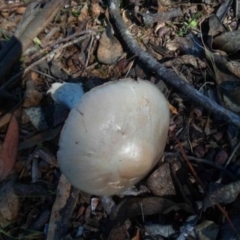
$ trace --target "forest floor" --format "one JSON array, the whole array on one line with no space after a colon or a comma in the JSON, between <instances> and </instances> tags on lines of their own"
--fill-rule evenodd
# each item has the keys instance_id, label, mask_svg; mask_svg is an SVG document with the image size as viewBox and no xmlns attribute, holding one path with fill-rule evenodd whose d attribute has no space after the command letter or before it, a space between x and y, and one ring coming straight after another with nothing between
<instances>
[{"instance_id":1,"label":"forest floor","mask_svg":"<svg viewBox=\"0 0 240 240\"><path fill-rule=\"evenodd\" d=\"M166 239L199 239L203 240L226 239L240 239L240 145L239 140L240 114L240 29L238 1L198 0L183 1L167 0L107 0L77 0L73 1L55 0L46 1L42 0L0 0L0 239L58 240L111 239L115 240ZM77 85L82 84L84 91L88 91L93 88L106 82L124 78L143 79L151 81L163 92L168 101L171 114L167 143L163 157L151 172L135 187L141 191L137 196L115 195L113 199L115 205L108 214L105 210L100 197L87 194L71 186L59 169L57 158L59 135L69 112L66 108L55 103L48 91L53 83L73 83Z\"/></svg>"}]
</instances>

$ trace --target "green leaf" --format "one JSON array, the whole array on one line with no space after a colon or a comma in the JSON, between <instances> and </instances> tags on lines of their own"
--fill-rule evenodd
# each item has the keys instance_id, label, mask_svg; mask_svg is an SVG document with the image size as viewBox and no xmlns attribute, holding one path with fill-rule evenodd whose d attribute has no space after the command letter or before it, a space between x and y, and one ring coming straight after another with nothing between
<instances>
[{"instance_id":1,"label":"green leaf","mask_svg":"<svg viewBox=\"0 0 240 240\"><path fill-rule=\"evenodd\" d=\"M35 37L33 41L35 44L40 45L41 45L41 40L37 37Z\"/></svg>"},{"instance_id":2,"label":"green leaf","mask_svg":"<svg viewBox=\"0 0 240 240\"><path fill-rule=\"evenodd\" d=\"M195 20L191 20L189 24L191 27L196 27L197 25L197 21Z\"/></svg>"}]
</instances>

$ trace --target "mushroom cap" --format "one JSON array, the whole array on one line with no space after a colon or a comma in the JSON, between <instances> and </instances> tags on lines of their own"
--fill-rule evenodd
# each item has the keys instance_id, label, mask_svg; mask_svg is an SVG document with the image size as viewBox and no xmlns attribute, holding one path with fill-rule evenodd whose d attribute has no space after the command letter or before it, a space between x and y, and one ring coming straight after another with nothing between
<instances>
[{"instance_id":1,"label":"mushroom cap","mask_svg":"<svg viewBox=\"0 0 240 240\"><path fill-rule=\"evenodd\" d=\"M117 81L109 82L94 88L85 94L75 108L72 109L66 121L60 136L58 156L59 165L62 172L73 186L88 193L96 195L107 196L122 192L133 185L146 176L159 160L163 153L167 138L169 123L169 112L168 103L164 96L155 85L148 81L142 80L135 81L129 78Z\"/></svg>"}]
</instances>

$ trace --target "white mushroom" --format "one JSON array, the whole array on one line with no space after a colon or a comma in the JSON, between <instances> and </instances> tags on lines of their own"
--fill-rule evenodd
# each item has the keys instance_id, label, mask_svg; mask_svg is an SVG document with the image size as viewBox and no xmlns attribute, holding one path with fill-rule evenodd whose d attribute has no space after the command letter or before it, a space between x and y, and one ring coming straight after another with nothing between
<instances>
[{"instance_id":1,"label":"white mushroom","mask_svg":"<svg viewBox=\"0 0 240 240\"><path fill-rule=\"evenodd\" d=\"M60 168L72 185L79 189L88 193L103 196L107 196L122 192L133 185L146 176L159 160L164 150L167 138L169 122L169 111L168 104L165 98L155 85L147 81L141 80L135 81L131 79L125 79L118 81L110 82L94 88L83 96L80 101L71 111L62 131L59 143L58 159Z\"/></svg>"}]
</instances>

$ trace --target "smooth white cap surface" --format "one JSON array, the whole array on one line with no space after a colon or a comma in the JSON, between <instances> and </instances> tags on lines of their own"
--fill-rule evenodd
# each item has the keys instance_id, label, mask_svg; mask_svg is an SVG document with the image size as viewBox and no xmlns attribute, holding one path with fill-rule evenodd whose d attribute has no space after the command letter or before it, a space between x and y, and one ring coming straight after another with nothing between
<instances>
[{"instance_id":1,"label":"smooth white cap surface","mask_svg":"<svg viewBox=\"0 0 240 240\"><path fill-rule=\"evenodd\" d=\"M124 79L119 81L109 82L93 89L84 95L76 107L72 109L62 131L59 144L58 159L60 168L72 185L81 190L96 195L112 195L120 192L135 184L149 173L149 172L159 160L164 150L167 138L169 123L169 113L168 102L156 86L148 81L141 80L135 81L131 79Z\"/></svg>"}]
</instances>

